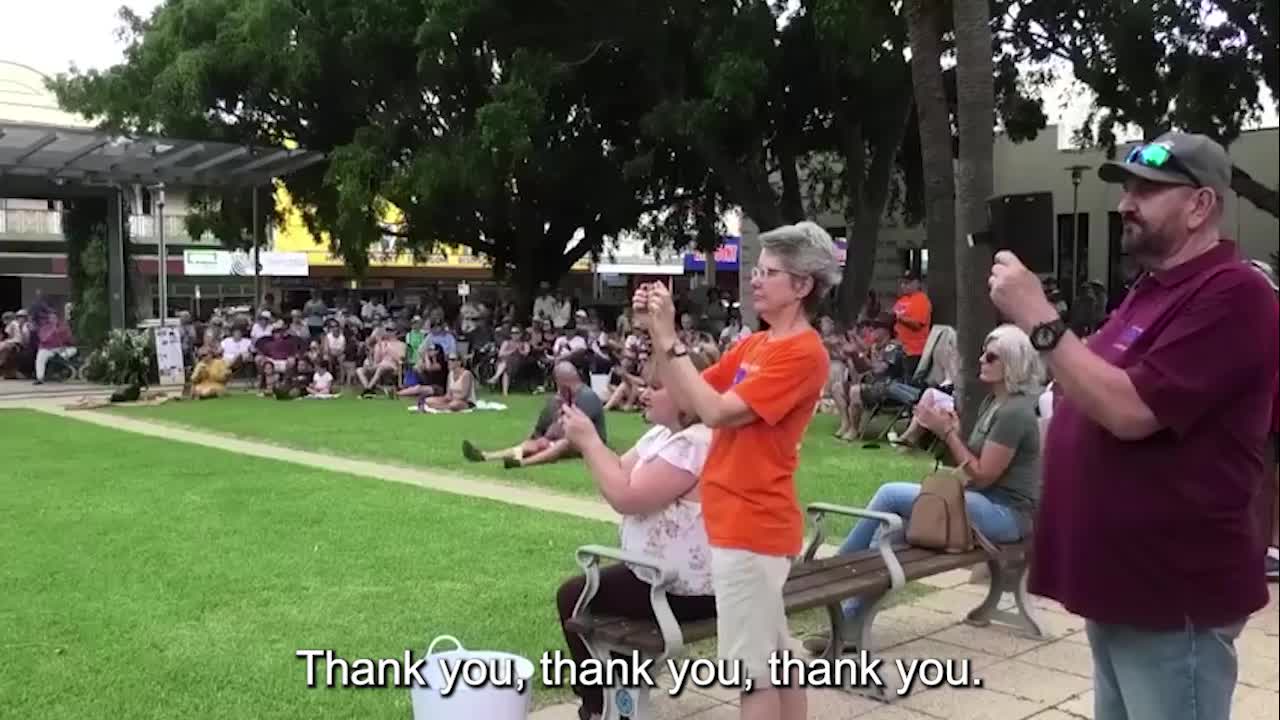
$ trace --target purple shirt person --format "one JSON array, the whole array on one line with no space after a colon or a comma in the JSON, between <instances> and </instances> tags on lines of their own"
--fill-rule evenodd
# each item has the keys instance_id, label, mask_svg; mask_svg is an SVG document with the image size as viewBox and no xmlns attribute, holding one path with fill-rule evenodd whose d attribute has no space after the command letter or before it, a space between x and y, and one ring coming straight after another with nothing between
<instances>
[{"instance_id":1,"label":"purple shirt person","mask_svg":"<svg viewBox=\"0 0 1280 720\"><path fill-rule=\"evenodd\" d=\"M1200 720L1229 717L1238 667L1233 645L1249 615L1266 604L1263 538L1256 532L1252 509L1265 477L1264 453L1280 355L1277 306L1271 289L1219 232L1232 165L1223 148L1205 136L1170 133L1099 169L1101 180L1125 184L1118 207L1124 224L1122 245L1145 270L1126 299L1086 344L1065 328L1034 276L1009 252L998 253L990 281L992 300L1002 313L1027 330L1047 360L1062 392L1047 430L1041 503L1035 531L1030 591L1056 599L1084 618L1093 658L1096 720Z\"/></svg>"}]
</instances>

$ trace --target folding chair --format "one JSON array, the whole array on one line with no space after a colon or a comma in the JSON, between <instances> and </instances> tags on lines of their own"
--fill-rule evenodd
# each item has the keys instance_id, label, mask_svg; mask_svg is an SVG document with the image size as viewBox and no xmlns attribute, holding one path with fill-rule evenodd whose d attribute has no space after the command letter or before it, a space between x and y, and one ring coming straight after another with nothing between
<instances>
[{"instance_id":1,"label":"folding chair","mask_svg":"<svg viewBox=\"0 0 1280 720\"><path fill-rule=\"evenodd\" d=\"M934 325L931 330L919 365L908 382L919 389L939 388L958 377L959 370L956 366L956 330L948 325ZM889 434L905 419L909 422L916 403L902 403L887 397L870 409L863 422L863 429L858 433L861 438L873 421L884 411L894 410L894 414L891 420L874 439L880 442L887 440Z\"/></svg>"}]
</instances>

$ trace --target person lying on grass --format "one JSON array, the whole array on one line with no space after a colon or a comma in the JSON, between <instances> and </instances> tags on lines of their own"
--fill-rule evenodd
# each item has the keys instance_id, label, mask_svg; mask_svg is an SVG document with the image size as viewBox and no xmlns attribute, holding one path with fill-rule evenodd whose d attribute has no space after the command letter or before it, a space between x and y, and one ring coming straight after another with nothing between
<instances>
[{"instance_id":1,"label":"person lying on grass","mask_svg":"<svg viewBox=\"0 0 1280 720\"><path fill-rule=\"evenodd\" d=\"M575 406L590 418L602 440L607 440L604 409L600 399L582 380L575 366L566 359L555 364L553 374L558 390L556 394L549 397L529 439L515 446L494 452L482 452L469 441L463 441L462 448L463 456L473 462L501 460L507 469L549 463L577 454L565 435L560 410L565 405Z\"/></svg>"},{"instance_id":2,"label":"person lying on grass","mask_svg":"<svg viewBox=\"0 0 1280 720\"><path fill-rule=\"evenodd\" d=\"M640 399L647 420L654 426L620 457L603 442L590 418L577 407L563 407L560 416L568 442L581 454L604 499L621 514L620 543L624 550L652 556L676 572L675 583L667 589L668 602L675 617L683 623L715 617L715 601L710 572L710 548L703 522L698 481L711 443L712 431L694 416L680 411L665 389L653 386L644 390ZM599 588L590 606L593 614L654 620L646 571L617 563L601 570ZM585 586L585 576L578 575L561 584L556 596L562 630L572 614ZM601 718L604 700L600 686L573 686L574 693L583 701L577 715L584 720ZM579 635L564 629L565 639L572 659L581 666L591 656ZM689 350L699 372L714 363L719 353L714 345Z\"/></svg>"}]
</instances>

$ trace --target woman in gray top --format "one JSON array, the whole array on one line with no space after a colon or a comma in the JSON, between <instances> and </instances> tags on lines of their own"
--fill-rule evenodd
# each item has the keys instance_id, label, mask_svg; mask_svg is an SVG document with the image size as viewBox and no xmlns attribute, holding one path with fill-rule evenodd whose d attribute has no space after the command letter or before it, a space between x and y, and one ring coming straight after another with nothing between
<instances>
[{"instance_id":1,"label":"woman in gray top","mask_svg":"<svg viewBox=\"0 0 1280 720\"><path fill-rule=\"evenodd\" d=\"M1039 496L1041 447L1036 405L1045 374L1043 365L1027 334L1013 325L1001 325L985 338L978 377L990 390L990 395L981 407L978 420L967 442L959 435L959 419L950 407L923 403L916 406L915 421L943 439L967 479L966 506L971 522L994 543L1015 543L1028 534ZM881 485L866 509L897 514L907 520L921 485L901 482ZM870 549L879 522L865 518L857 523L840 548L841 554ZM846 601L844 611L846 618L855 616L860 606L857 600ZM819 652L826 647L824 637L805 645Z\"/></svg>"}]
</instances>

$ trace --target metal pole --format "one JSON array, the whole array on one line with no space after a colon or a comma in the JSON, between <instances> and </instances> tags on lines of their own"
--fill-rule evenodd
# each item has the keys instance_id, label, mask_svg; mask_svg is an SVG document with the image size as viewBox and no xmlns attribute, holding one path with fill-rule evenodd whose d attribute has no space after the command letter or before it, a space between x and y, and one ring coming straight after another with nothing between
<instances>
[{"instance_id":1,"label":"metal pole","mask_svg":"<svg viewBox=\"0 0 1280 720\"><path fill-rule=\"evenodd\" d=\"M1079 276L1079 260L1078 225L1079 221L1078 210L1078 192L1080 181L1079 174L1073 175L1073 207L1071 231L1072 231L1072 297L1074 298L1076 290L1079 286L1078 278Z\"/></svg>"},{"instance_id":2,"label":"metal pole","mask_svg":"<svg viewBox=\"0 0 1280 720\"><path fill-rule=\"evenodd\" d=\"M1074 165L1067 168L1070 173L1073 187L1073 210L1071 218L1071 241L1072 245L1071 268L1071 285L1068 296L1073 306L1076 300L1079 286L1080 269L1079 244L1078 240L1079 230L1078 196L1079 186L1081 182L1083 171L1090 168L1085 165Z\"/></svg>"},{"instance_id":3,"label":"metal pole","mask_svg":"<svg viewBox=\"0 0 1280 720\"><path fill-rule=\"evenodd\" d=\"M259 195L258 188L255 184L252 188L252 219L254 275L255 314L261 312L263 296L262 292L260 270L260 229L259 206Z\"/></svg>"},{"instance_id":4,"label":"metal pole","mask_svg":"<svg viewBox=\"0 0 1280 720\"><path fill-rule=\"evenodd\" d=\"M168 317L167 260L167 251L165 231L165 192L163 183L156 186L159 192L157 205L158 213L158 261L159 299L159 314L162 327L166 324Z\"/></svg>"}]
</instances>

